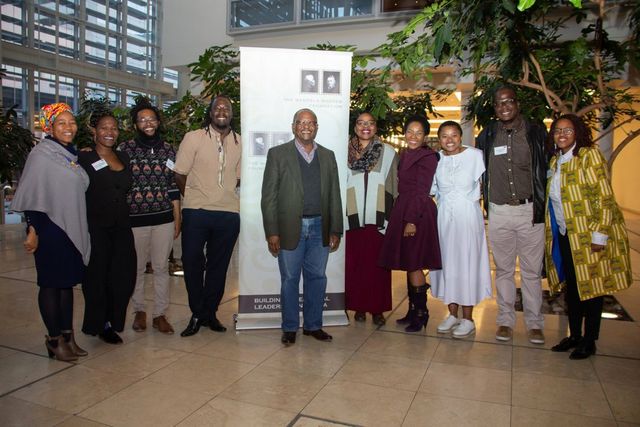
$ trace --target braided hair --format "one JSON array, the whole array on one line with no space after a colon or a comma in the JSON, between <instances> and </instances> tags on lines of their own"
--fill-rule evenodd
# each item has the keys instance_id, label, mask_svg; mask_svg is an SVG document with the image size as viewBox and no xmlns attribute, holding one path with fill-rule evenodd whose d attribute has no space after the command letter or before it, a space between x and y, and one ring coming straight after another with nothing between
<instances>
[{"instance_id":1,"label":"braided hair","mask_svg":"<svg viewBox=\"0 0 640 427\"><path fill-rule=\"evenodd\" d=\"M213 106L217 100L221 99L225 99L232 105L231 99L227 95L219 94L212 98L210 103L205 112L205 116L201 128L204 129L208 136L211 137L210 130L210 126L212 123L211 113ZM230 127L234 140L235 144L238 145L238 141L236 133L230 123ZM231 110L232 115L234 110Z\"/></svg>"}]
</instances>

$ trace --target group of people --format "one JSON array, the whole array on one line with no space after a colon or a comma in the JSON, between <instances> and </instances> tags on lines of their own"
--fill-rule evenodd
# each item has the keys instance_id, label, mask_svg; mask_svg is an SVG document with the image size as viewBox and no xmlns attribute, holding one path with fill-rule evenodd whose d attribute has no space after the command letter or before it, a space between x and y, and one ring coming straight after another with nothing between
<instances>
[{"instance_id":1,"label":"group of people","mask_svg":"<svg viewBox=\"0 0 640 427\"><path fill-rule=\"evenodd\" d=\"M583 359L595 354L604 296L626 288L632 283L628 241L623 217L615 201L605 160L592 139L590 131L580 118L572 114L562 115L553 122L549 134L543 124L522 117L514 88L500 87L494 94L495 120L483 129L476 140L476 147L462 146L462 127L452 120L442 123L437 132L440 149L438 155L424 144L430 126L425 117L411 117L405 122L404 131L407 148L398 159L392 149L376 138L376 122L370 113L360 114L354 123L354 135L349 142L347 193L346 272L346 308L355 311L355 321L365 321L367 312L371 312L374 324L385 324L383 312L391 309L391 269L407 271L408 314L396 321L411 333L426 327L429 316L426 304L427 287L423 270L430 270L431 294L447 304L449 313L436 328L439 333L451 333L455 339L474 334L473 307L492 294L488 249L480 198L488 216L488 237L496 269L495 278L498 308L496 340L511 341L516 321L515 306L517 295L515 273L518 260L525 323L529 341L534 344L545 344L541 278L545 267L551 293L565 292L570 335L551 349L560 352L572 351L569 358Z\"/></svg>"},{"instance_id":2,"label":"group of people","mask_svg":"<svg viewBox=\"0 0 640 427\"><path fill-rule=\"evenodd\" d=\"M231 129L231 100L221 95L212 101L202 129L187 134L178 152L160 136L160 111L146 100L139 101L129 112L137 136L118 145L119 124L111 111L96 111L90 116L88 125L94 144L89 148L78 151L73 142L79 126L70 107L63 103L45 105L41 111L41 127L46 136L32 150L27 160L12 206L13 210L24 212L27 223L26 251L34 254L39 286L38 305L48 333L44 342L50 357L65 361L73 361L88 354L75 341L73 326L73 287L81 283L85 304L82 331L113 345L124 342L118 333L123 331L130 299L135 313L132 327L137 333L146 330L145 270L149 261L153 271L154 299L152 326L163 333L173 334L174 330L166 315L170 300L170 286L168 263L174 240L182 233L185 277L193 317L181 336L193 335L205 324L215 331L227 330L214 315L223 294L227 268L239 229L238 201L239 169L241 148L240 139ZM185 203L181 210L181 192Z\"/></svg>"},{"instance_id":3,"label":"group of people","mask_svg":"<svg viewBox=\"0 0 640 427\"><path fill-rule=\"evenodd\" d=\"M473 307L492 294L488 247L480 198L488 216L488 240L493 254L498 308L496 340L510 341L516 321L516 259L519 263L524 317L530 343L544 344L541 277L544 259L551 292L565 291L571 333L551 350L572 351L570 358L583 359L595 353L604 295L624 289L632 284L627 237L623 219L612 192L605 161L580 117L565 114L554 121L548 134L543 124L522 117L514 89L502 86L493 96L496 119L483 129L476 141L476 148L462 145L462 126L448 120L438 127L439 153L426 146L430 126L425 116L408 117L403 128L407 148L399 155L377 136L376 120L368 111L357 116L348 145L346 207L343 211L335 154L315 141L319 126L316 114L308 108L295 112L291 127L295 139L268 151L262 186L261 208L268 249L277 259L281 277L282 344L294 345L299 327L299 280L303 277L303 335L330 342L333 337L323 330L322 315L327 281L326 270L329 253L338 250L346 223L345 309L355 311L355 321L365 321L368 312L377 326L386 323L384 312L391 310L391 270L406 271L409 310L398 322L409 332L420 332L428 324L427 290L448 305L448 313L436 329L459 339L474 334ZM169 304L168 258L174 240L182 233L182 258L191 317L181 336L192 336L204 326L221 333L227 329L215 316L223 295L228 266L239 232L239 202L241 138L232 128L232 100L222 95L212 99L202 128L186 134L177 152L160 137L160 112L145 100L130 110L137 137L118 146L118 122L109 111L92 115L90 127L96 145L79 153L72 143L79 127L68 104L54 104L42 107L41 126L47 135L30 153L11 209L24 212L28 224L25 249L34 254L38 276L40 312L48 332L45 343L49 356L68 361L88 354L76 344L73 332L73 286L81 282L86 304L82 331L113 344L121 343L129 299L133 300L135 332L147 329L144 271L151 260L155 293L152 326L166 334L175 332L165 315ZM430 285L423 271L430 270Z\"/></svg>"}]
</instances>

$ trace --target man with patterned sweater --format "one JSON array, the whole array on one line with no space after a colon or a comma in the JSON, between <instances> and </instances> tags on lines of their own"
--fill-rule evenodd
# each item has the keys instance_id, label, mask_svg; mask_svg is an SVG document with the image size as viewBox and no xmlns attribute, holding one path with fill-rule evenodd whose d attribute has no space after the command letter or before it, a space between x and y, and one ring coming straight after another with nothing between
<instances>
[{"instance_id":1,"label":"man with patterned sweater","mask_svg":"<svg viewBox=\"0 0 640 427\"><path fill-rule=\"evenodd\" d=\"M145 291L144 293L146 263L150 260L153 270L154 302L152 326L163 333L174 334L174 329L165 317L170 301L170 285L168 267L168 259L173 246L173 241L179 236L181 227L180 193L176 184L173 171L176 155L174 148L169 144L163 141L159 133L160 119L159 110L144 99L137 103L131 110L131 119L137 132L135 139L120 144L118 149L129 154L133 183L128 199L130 206L130 217L137 256L137 276L135 289L132 298L135 315L132 327L137 333L147 329Z\"/></svg>"}]
</instances>

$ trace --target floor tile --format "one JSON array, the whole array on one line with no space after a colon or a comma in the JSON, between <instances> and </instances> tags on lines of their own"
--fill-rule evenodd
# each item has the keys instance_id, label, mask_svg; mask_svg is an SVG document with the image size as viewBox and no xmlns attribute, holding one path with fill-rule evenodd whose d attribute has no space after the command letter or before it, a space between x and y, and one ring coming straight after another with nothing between
<instances>
[{"instance_id":1,"label":"floor tile","mask_svg":"<svg viewBox=\"0 0 640 427\"><path fill-rule=\"evenodd\" d=\"M21 352L16 353L3 358L0 363L0 396L10 391L14 390L55 373L73 366L71 363L61 362L48 358Z\"/></svg>"},{"instance_id":2,"label":"floor tile","mask_svg":"<svg viewBox=\"0 0 640 427\"><path fill-rule=\"evenodd\" d=\"M189 390L202 393L213 397L255 368L256 365L194 354L190 354L157 371L148 377L149 380L170 386L174 385Z\"/></svg>"},{"instance_id":3,"label":"floor tile","mask_svg":"<svg viewBox=\"0 0 640 427\"><path fill-rule=\"evenodd\" d=\"M514 374L512 384L513 395L512 402L513 406L555 411L609 419L613 417L600 383L538 374L522 373Z\"/></svg>"},{"instance_id":4,"label":"floor tile","mask_svg":"<svg viewBox=\"0 0 640 427\"><path fill-rule=\"evenodd\" d=\"M119 374L107 373L80 365L76 366L55 374L32 385L21 389L11 395L12 396L44 406L65 412L75 414L107 398L137 381L136 378L129 377Z\"/></svg>"},{"instance_id":5,"label":"floor tile","mask_svg":"<svg viewBox=\"0 0 640 427\"><path fill-rule=\"evenodd\" d=\"M443 396L497 403L509 405L511 401L511 372L505 370L473 367L432 362L429 367L419 389L420 392Z\"/></svg>"},{"instance_id":6,"label":"floor tile","mask_svg":"<svg viewBox=\"0 0 640 427\"><path fill-rule=\"evenodd\" d=\"M389 388L389 392L393 393L392 389L398 389L412 391L416 391L427 369L428 362L394 356L380 355L372 353L359 352L350 359L340 370L335 377L336 380L354 384L354 389L358 388L357 383L361 383L380 386Z\"/></svg>"},{"instance_id":7,"label":"floor tile","mask_svg":"<svg viewBox=\"0 0 640 427\"><path fill-rule=\"evenodd\" d=\"M402 425L408 427L412 426L441 425L483 427L505 427L510 425L510 406L471 400L466 400L420 392L416 396Z\"/></svg>"},{"instance_id":8,"label":"floor tile","mask_svg":"<svg viewBox=\"0 0 640 427\"><path fill-rule=\"evenodd\" d=\"M534 374L571 378L589 381L597 381L598 379L592 364L590 360L573 360L569 359L569 352L563 353L558 353L545 349L539 349L523 348L513 347L513 368L514 376L522 372Z\"/></svg>"},{"instance_id":9,"label":"floor tile","mask_svg":"<svg viewBox=\"0 0 640 427\"><path fill-rule=\"evenodd\" d=\"M613 415L617 421L640 423L640 386L634 386L622 384L605 383L603 385L606 396L613 411Z\"/></svg>"},{"instance_id":10,"label":"floor tile","mask_svg":"<svg viewBox=\"0 0 640 427\"><path fill-rule=\"evenodd\" d=\"M210 399L208 395L187 390L180 387L160 384L147 380L143 380L78 414L82 417L112 426L173 426L195 411Z\"/></svg>"},{"instance_id":11,"label":"floor tile","mask_svg":"<svg viewBox=\"0 0 640 427\"><path fill-rule=\"evenodd\" d=\"M303 374L308 373L320 376L332 377L346 362L353 354L353 350L345 350L333 347L332 343L318 343L311 346L302 346L298 344L282 348L271 356L261 364L261 368L277 368L287 371L291 370Z\"/></svg>"},{"instance_id":12,"label":"floor tile","mask_svg":"<svg viewBox=\"0 0 640 427\"><path fill-rule=\"evenodd\" d=\"M456 341L450 340L442 340L433 358L434 362L485 368L506 370L510 370L512 365L512 347L485 343Z\"/></svg>"},{"instance_id":13,"label":"floor tile","mask_svg":"<svg viewBox=\"0 0 640 427\"><path fill-rule=\"evenodd\" d=\"M256 369L239 380L224 391L221 396L225 398L236 400L276 409L297 413L305 407L328 381L327 377L282 370L278 369L261 367L260 369Z\"/></svg>"},{"instance_id":14,"label":"floor tile","mask_svg":"<svg viewBox=\"0 0 640 427\"><path fill-rule=\"evenodd\" d=\"M599 379L602 382L613 384L620 384L640 387L640 360L634 360L625 358L621 358L601 356L591 358L592 362Z\"/></svg>"},{"instance_id":15,"label":"floor tile","mask_svg":"<svg viewBox=\"0 0 640 427\"><path fill-rule=\"evenodd\" d=\"M109 427L108 425L77 416L73 416L66 419L62 422L56 425L56 427Z\"/></svg>"},{"instance_id":16,"label":"floor tile","mask_svg":"<svg viewBox=\"0 0 640 427\"><path fill-rule=\"evenodd\" d=\"M279 427L288 425L295 417L297 413L283 411L259 406L244 402L218 397L208 402L203 406L177 425L177 427L211 427L215 426L234 427L256 426L257 427Z\"/></svg>"},{"instance_id":17,"label":"floor tile","mask_svg":"<svg viewBox=\"0 0 640 427\"><path fill-rule=\"evenodd\" d=\"M103 371L135 377L140 379L164 367L186 355L186 353L168 349L146 346L134 342L129 344L118 346L114 350L102 355L84 362L85 366Z\"/></svg>"},{"instance_id":18,"label":"floor tile","mask_svg":"<svg viewBox=\"0 0 640 427\"><path fill-rule=\"evenodd\" d=\"M566 413L519 407L512 407L511 426L514 427L616 427L616 422L611 419L606 419L583 416L575 414L566 414Z\"/></svg>"},{"instance_id":19,"label":"floor tile","mask_svg":"<svg viewBox=\"0 0 640 427\"><path fill-rule=\"evenodd\" d=\"M282 348L280 341L276 341L268 338L244 333L231 333L212 341L194 351L199 354L225 359L257 364L262 362L270 356Z\"/></svg>"},{"instance_id":20,"label":"floor tile","mask_svg":"<svg viewBox=\"0 0 640 427\"><path fill-rule=\"evenodd\" d=\"M390 394L388 388L364 384L357 384L341 381L332 381L325 387L318 394L307 406L303 411L302 414L344 423L367 426L400 426L405 414L409 407L414 396L413 392L395 389Z\"/></svg>"},{"instance_id":21,"label":"floor tile","mask_svg":"<svg viewBox=\"0 0 640 427\"><path fill-rule=\"evenodd\" d=\"M363 352L392 356L396 356L425 361L430 361L434 354L440 342L440 339L403 333L385 332L378 331L372 334L359 350Z\"/></svg>"},{"instance_id":22,"label":"floor tile","mask_svg":"<svg viewBox=\"0 0 640 427\"><path fill-rule=\"evenodd\" d=\"M26 426L33 427L45 427L54 426L71 416L69 414L9 396L0 398L0 424L4 427L22 427Z\"/></svg>"}]
</instances>

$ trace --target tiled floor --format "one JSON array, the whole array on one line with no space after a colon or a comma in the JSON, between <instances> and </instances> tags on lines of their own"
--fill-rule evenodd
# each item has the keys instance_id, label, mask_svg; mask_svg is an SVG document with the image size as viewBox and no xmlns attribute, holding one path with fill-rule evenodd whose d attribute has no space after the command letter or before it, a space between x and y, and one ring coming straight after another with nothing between
<instances>
[{"instance_id":1,"label":"tiled floor","mask_svg":"<svg viewBox=\"0 0 640 427\"><path fill-rule=\"evenodd\" d=\"M496 301L483 301L474 312L478 332L473 337L459 341L436 333L435 327L447 311L442 303L430 299L429 306L432 318L425 333L407 334L395 326L395 319L405 311L403 273L394 273L394 308L387 326L378 329L369 322L327 329L334 337L333 343L321 343L300 334L296 346L282 348L278 330L215 333L207 329L190 338L163 335L151 329L139 334L128 327L123 334L125 345L111 346L79 333L77 340L91 355L73 364L48 359L43 341L44 330L38 310L36 278L32 257L26 255L21 246L23 227L0 225L0 426L259 426L328 426L351 425L382 426L447 425L492 426L621 426L640 425L640 323L604 320L596 357L581 361L570 361L566 354L551 353L548 348L566 334L566 317L546 315L547 344L538 347L528 343L520 313L513 343L495 342ZM634 320L640 317L640 216L628 214L627 219L632 247L635 287L616 295ZM186 325L189 315L183 281L173 277L170 319L179 332ZM237 305L237 258L234 258L224 303L219 311L220 319L230 327ZM83 302L80 291L76 290L75 326L79 331Z\"/></svg>"}]
</instances>

